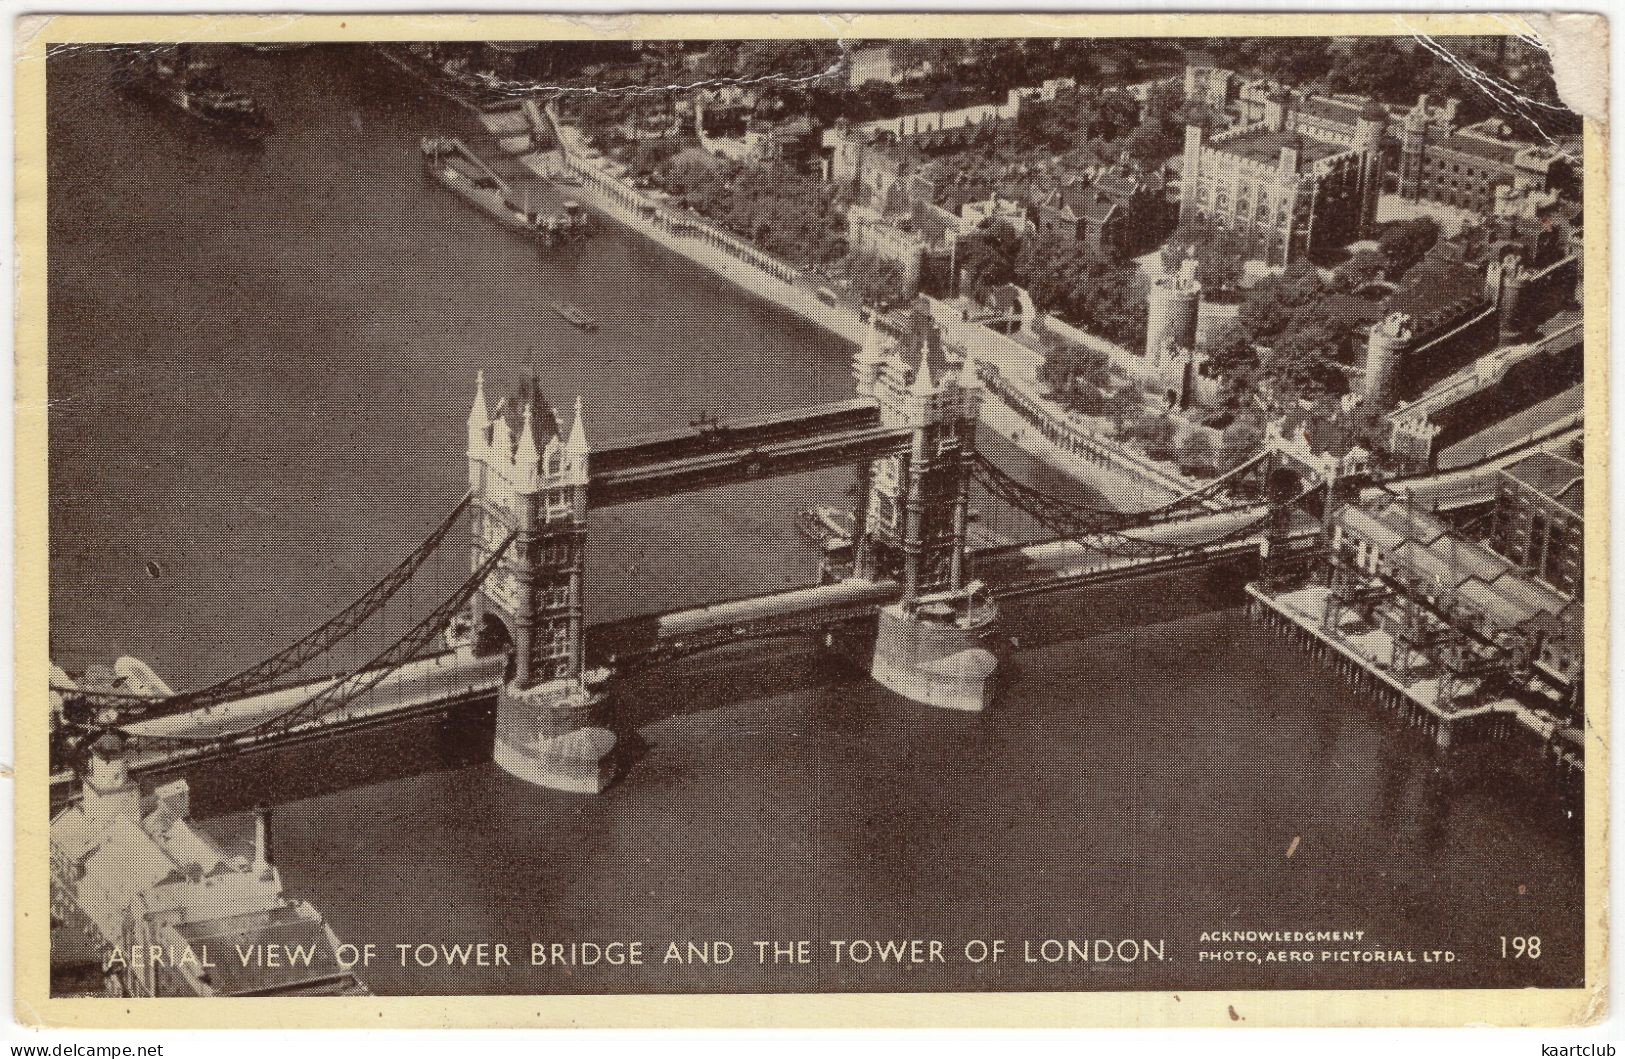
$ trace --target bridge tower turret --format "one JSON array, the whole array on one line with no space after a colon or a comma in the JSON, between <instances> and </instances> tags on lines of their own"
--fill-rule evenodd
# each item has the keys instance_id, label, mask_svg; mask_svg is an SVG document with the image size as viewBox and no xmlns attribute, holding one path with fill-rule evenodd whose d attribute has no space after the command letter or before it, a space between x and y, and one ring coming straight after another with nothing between
<instances>
[{"instance_id":1,"label":"bridge tower turret","mask_svg":"<svg viewBox=\"0 0 1625 1059\"><path fill-rule=\"evenodd\" d=\"M956 372L946 363L933 370L933 354L941 355L940 336L928 326L921 338L918 364L911 374L899 355L881 358L866 395L876 398L882 423L911 429L909 451L874 462L859 552L867 557L867 577L897 579L902 589L900 601L881 610L871 674L885 686L919 703L978 711L988 704L996 658L988 648L996 631L997 608L978 583L969 583L966 553L969 487L981 390L973 353ZM867 348L859 353L860 393L865 361L875 353Z\"/></svg>"},{"instance_id":2,"label":"bridge tower turret","mask_svg":"<svg viewBox=\"0 0 1625 1059\"><path fill-rule=\"evenodd\" d=\"M562 435L556 416L533 384L522 389L517 400L504 400L486 429L476 429L484 409L483 381L469 423L469 454L474 546L472 561L476 567L512 533L516 536L504 557L474 598L476 644L488 642L498 623L511 641L512 663L499 696L494 758L505 770L534 784L562 790L596 794L608 783L614 735L594 722L603 701L584 665L583 587L589 451L580 399L569 435ZM508 424L513 416L520 420L517 437Z\"/></svg>"}]
</instances>

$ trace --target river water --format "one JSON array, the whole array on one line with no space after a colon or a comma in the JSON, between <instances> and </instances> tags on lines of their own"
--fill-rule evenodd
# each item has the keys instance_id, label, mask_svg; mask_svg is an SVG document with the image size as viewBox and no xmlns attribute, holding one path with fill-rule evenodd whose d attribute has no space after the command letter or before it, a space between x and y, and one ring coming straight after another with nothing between
<instances>
[{"instance_id":1,"label":"river water","mask_svg":"<svg viewBox=\"0 0 1625 1059\"><path fill-rule=\"evenodd\" d=\"M247 843L246 789L276 793L276 858L289 889L318 906L345 940L379 946L363 977L384 993L1576 985L1583 937L1580 827L1563 800L1500 753L1445 755L1246 622L1231 578L1051 597L1009 608L1017 652L996 710L974 717L910 706L810 646L741 646L648 676L622 702L645 743L630 776L597 800L552 795L515 782L480 756L481 721L423 724L245 760L194 776L200 810L225 843ZM487 368L495 391L531 370L560 405L582 393L596 440L847 396L849 349L834 337L613 226L576 251L541 256L419 175L418 137L470 128L470 118L365 49L333 48L236 57L230 76L261 99L279 124L263 146L248 148L108 88L109 59L92 51L52 60L49 78L52 656L70 668L133 653L179 687L230 673L332 614L420 540L464 490L463 429L475 368ZM592 620L760 592L809 580L813 561L792 520L807 503L840 497L849 479L831 471L622 508L593 517L590 568ZM1203 961L1204 931L1365 931L1360 942L1278 947L1411 951L1418 962L1274 964ZM402 968L394 944L507 943L511 966ZM945 960L916 965L834 962L832 940L939 939ZM645 943L644 965L531 966L531 943ZM1149 941L1166 959L1026 962L1049 939ZM727 941L737 954L723 966L660 961L667 941ZM812 962L759 965L752 942L810 942ZM581 305L602 327L582 335L547 310L556 297ZM1540 935L1541 959L1501 959L1500 936ZM967 959L966 944L997 938L1009 946L999 961Z\"/></svg>"}]
</instances>

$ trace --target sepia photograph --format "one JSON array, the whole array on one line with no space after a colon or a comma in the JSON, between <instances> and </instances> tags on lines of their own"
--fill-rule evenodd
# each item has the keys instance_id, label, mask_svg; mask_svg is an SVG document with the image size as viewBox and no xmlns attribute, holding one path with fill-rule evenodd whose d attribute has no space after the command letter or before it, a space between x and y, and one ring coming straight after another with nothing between
<instances>
[{"instance_id":1,"label":"sepia photograph","mask_svg":"<svg viewBox=\"0 0 1625 1059\"><path fill-rule=\"evenodd\" d=\"M1568 997L1546 1021L1573 1022L1600 1000L1606 689L1605 421L1586 421L1607 354L1606 171L1594 125L1568 103L1548 44L1488 17L1477 34L1300 32L1051 32L1011 19L1001 35L915 15L910 33L784 36L697 15L670 31L421 32L388 21L199 31L113 18L45 22L18 67L20 188L24 290L17 450L39 452L38 537L18 573L19 651L40 663L18 679L18 917L50 928L36 956L53 1017L104 1025L162 999L512 998L892 996L1145 995L1216 1025L1252 1015L1226 991L1474 991L1480 1020L1528 1019L1543 995ZM470 1008L469 1024L621 1020L532 1009ZM351 1026L373 1007L313 1007L297 1016Z\"/></svg>"}]
</instances>

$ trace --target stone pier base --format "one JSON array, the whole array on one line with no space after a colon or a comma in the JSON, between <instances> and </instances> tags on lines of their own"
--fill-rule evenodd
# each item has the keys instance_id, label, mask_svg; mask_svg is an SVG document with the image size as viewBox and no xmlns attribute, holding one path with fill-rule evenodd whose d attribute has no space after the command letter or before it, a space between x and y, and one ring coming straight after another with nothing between
<instances>
[{"instance_id":1,"label":"stone pier base","mask_svg":"<svg viewBox=\"0 0 1625 1059\"><path fill-rule=\"evenodd\" d=\"M612 753L617 739L612 732L594 723L604 698L580 681L558 680L521 689L510 682L500 692L493 755L495 763L514 776L537 786L574 793L597 794L607 787L613 775Z\"/></svg>"},{"instance_id":2,"label":"stone pier base","mask_svg":"<svg viewBox=\"0 0 1625 1059\"><path fill-rule=\"evenodd\" d=\"M990 649L996 632L997 612L993 604L980 605L972 618L954 618L951 613L909 615L899 603L881 609L870 675L888 689L921 704L968 711L983 711L992 701L997 657Z\"/></svg>"}]
</instances>

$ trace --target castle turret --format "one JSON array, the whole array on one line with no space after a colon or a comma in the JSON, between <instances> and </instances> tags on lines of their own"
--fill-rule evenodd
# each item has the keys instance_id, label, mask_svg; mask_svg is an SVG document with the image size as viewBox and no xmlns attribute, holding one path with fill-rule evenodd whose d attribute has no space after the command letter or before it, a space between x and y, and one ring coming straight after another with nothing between
<instances>
[{"instance_id":1,"label":"castle turret","mask_svg":"<svg viewBox=\"0 0 1625 1059\"><path fill-rule=\"evenodd\" d=\"M1428 95L1420 95L1416 105L1407 115L1403 126L1398 176L1399 180L1399 193L1403 198L1415 200L1421 197L1422 185L1422 172L1428 129Z\"/></svg>"},{"instance_id":2,"label":"castle turret","mask_svg":"<svg viewBox=\"0 0 1625 1059\"><path fill-rule=\"evenodd\" d=\"M1282 146L1279 152L1277 166L1279 173L1286 177L1294 176L1299 172L1302 155L1302 143L1294 134Z\"/></svg>"},{"instance_id":3,"label":"castle turret","mask_svg":"<svg viewBox=\"0 0 1625 1059\"><path fill-rule=\"evenodd\" d=\"M1201 157L1205 145L1206 131L1201 124L1187 124L1185 131L1183 169L1184 178L1180 209L1180 224L1186 225L1193 224L1197 210L1197 176L1201 171Z\"/></svg>"},{"instance_id":4,"label":"castle turret","mask_svg":"<svg viewBox=\"0 0 1625 1059\"><path fill-rule=\"evenodd\" d=\"M912 393L917 396L929 396L934 392L935 388L929 364L929 342L922 340L920 352L920 360L911 389Z\"/></svg>"},{"instance_id":5,"label":"castle turret","mask_svg":"<svg viewBox=\"0 0 1625 1059\"><path fill-rule=\"evenodd\" d=\"M582 400L578 397L569 434L532 379L516 397L520 410L504 400L494 416L486 479L475 508L475 562L479 562L511 535L514 540L474 601L475 629L482 632L482 613L498 620L510 637L513 664L499 694L493 758L503 769L533 784L591 794L608 784L615 736L596 722L603 706L602 675L585 670L583 583L587 527L588 444ZM523 415L516 443L512 439L506 420L516 410Z\"/></svg>"},{"instance_id":6,"label":"castle turret","mask_svg":"<svg viewBox=\"0 0 1625 1059\"><path fill-rule=\"evenodd\" d=\"M1388 114L1381 105L1368 99L1356 122L1355 133L1355 145L1360 154L1360 202L1359 233L1362 238L1370 236L1374 231L1384 176L1383 139Z\"/></svg>"},{"instance_id":7,"label":"castle turret","mask_svg":"<svg viewBox=\"0 0 1625 1059\"><path fill-rule=\"evenodd\" d=\"M1160 364L1169 343L1189 350L1195 346L1202 285L1195 279L1196 259L1187 258L1174 275L1165 274L1152 281L1147 290L1147 336L1144 354L1152 364Z\"/></svg>"},{"instance_id":8,"label":"castle turret","mask_svg":"<svg viewBox=\"0 0 1625 1059\"><path fill-rule=\"evenodd\" d=\"M981 393L974 354L966 348L959 372L934 370L930 360L940 334L928 316L916 320L921 339L917 366L910 370L895 349L879 367L874 388L883 425L908 427L912 435L906 452L879 459L859 479L867 482L868 501L861 516L854 516L854 567L860 577L894 579L901 585L900 599L881 611L870 672L881 684L915 701L957 709L980 710L990 701L997 660L987 647L994 642L998 608L979 583L969 580L966 550L971 472L975 457L977 412Z\"/></svg>"},{"instance_id":9,"label":"castle turret","mask_svg":"<svg viewBox=\"0 0 1625 1059\"><path fill-rule=\"evenodd\" d=\"M1373 326L1369 334L1365 370L1364 391L1367 401L1376 408L1384 411L1393 404L1395 380L1400 361L1413 336L1412 318L1405 313L1393 312Z\"/></svg>"},{"instance_id":10,"label":"castle turret","mask_svg":"<svg viewBox=\"0 0 1625 1059\"><path fill-rule=\"evenodd\" d=\"M584 409L582 396L578 395L575 403L574 418L568 441L565 447L565 454L570 463L571 484L586 486L587 462L590 450L584 425Z\"/></svg>"}]
</instances>

